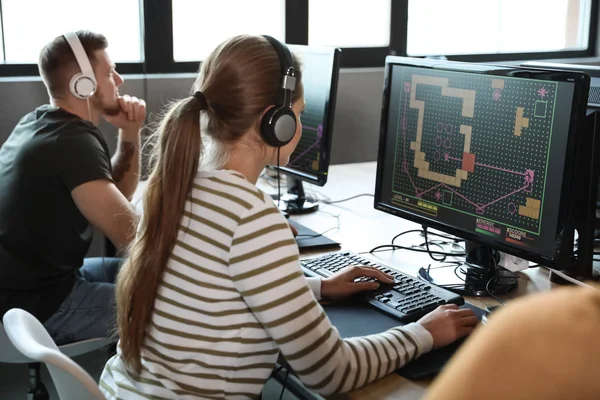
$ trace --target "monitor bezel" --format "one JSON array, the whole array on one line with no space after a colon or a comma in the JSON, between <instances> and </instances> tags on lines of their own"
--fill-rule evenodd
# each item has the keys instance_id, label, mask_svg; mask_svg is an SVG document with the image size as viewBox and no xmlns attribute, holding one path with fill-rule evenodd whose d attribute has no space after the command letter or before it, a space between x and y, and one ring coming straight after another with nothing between
<instances>
[{"instance_id":1,"label":"monitor bezel","mask_svg":"<svg viewBox=\"0 0 600 400\"><path fill-rule=\"evenodd\" d=\"M541 61L528 61L520 64L520 67L527 68L536 69L566 71L572 72L572 71L585 73L592 78L600 78L600 66L595 65L573 64L551 62Z\"/></svg>"},{"instance_id":2,"label":"monitor bezel","mask_svg":"<svg viewBox=\"0 0 600 400\"><path fill-rule=\"evenodd\" d=\"M280 172L292 178L307 182L319 186L324 186L327 181L331 155L332 145L332 139L334 127L335 111L336 107L338 86L340 71L341 49L339 48L299 45L287 45L292 53L297 50L301 57L301 53L311 53L333 55L332 74L328 96L326 103L323 128L325 139L320 148L321 158L321 162L318 173L314 175L286 166L279 166ZM278 170L276 166L272 166L274 170Z\"/></svg>"},{"instance_id":3,"label":"monitor bezel","mask_svg":"<svg viewBox=\"0 0 600 400\"><path fill-rule=\"evenodd\" d=\"M431 60L397 56L387 56L385 64L382 106L374 199L374 208L379 210L416 223L454 235L458 237L508 253L530 261L547 265L554 265L558 258L560 231L564 226L570 210L573 206L570 194L573 189L573 176L575 165L576 142L578 130L584 126L584 122L590 79L589 75L576 71L560 71L513 66L486 64L473 64L464 62ZM385 148L387 140L387 132L392 74L392 68L397 65L411 67L427 68L459 72L476 73L501 76L509 72L513 76L533 76L537 79L545 79L574 82L574 88L571 117L568 133L565 169L563 173L563 184L560 191L559 212L557 223L557 240L555 244L555 254L549 257L517 246L445 224L422 216L411 213L382 202L382 181L385 159Z\"/></svg>"}]
</instances>

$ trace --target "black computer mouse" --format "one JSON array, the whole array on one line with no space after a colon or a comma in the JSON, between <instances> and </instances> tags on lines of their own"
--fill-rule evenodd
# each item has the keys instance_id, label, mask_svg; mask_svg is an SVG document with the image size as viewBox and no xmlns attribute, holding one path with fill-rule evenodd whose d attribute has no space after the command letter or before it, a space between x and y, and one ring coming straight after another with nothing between
<instances>
[{"instance_id":1,"label":"black computer mouse","mask_svg":"<svg viewBox=\"0 0 600 400\"><path fill-rule=\"evenodd\" d=\"M504 306L496 305L494 306L486 306L484 313L481 319L482 324L486 324L488 321L489 315L490 315L495 311Z\"/></svg>"}]
</instances>

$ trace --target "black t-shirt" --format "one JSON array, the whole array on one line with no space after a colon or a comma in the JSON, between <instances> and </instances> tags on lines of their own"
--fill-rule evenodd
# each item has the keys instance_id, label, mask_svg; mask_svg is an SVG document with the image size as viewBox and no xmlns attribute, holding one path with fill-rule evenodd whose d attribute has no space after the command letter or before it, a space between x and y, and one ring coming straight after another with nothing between
<instances>
[{"instance_id":1,"label":"black t-shirt","mask_svg":"<svg viewBox=\"0 0 600 400\"><path fill-rule=\"evenodd\" d=\"M76 206L71 196L71 191L85 182L101 179L112 180L109 152L105 140L96 126L64 110L46 104L24 116L0 149L0 317L10 308L17 307L26 309L43 322L54 313L70 292L74 284L76 271L80 268L91 243L93 228Z\"/></svg>"}]
</instances>

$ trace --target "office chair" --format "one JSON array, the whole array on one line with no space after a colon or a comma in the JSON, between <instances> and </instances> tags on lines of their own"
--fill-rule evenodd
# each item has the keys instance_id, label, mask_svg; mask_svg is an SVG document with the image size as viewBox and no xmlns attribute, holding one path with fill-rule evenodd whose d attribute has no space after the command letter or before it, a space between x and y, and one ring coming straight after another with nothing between
<instances>
[{"instance_id":1,"label":"office chair","mask_svg":"<svg viewBox=\"0 0 600 400\"><path fill-rule=\"evenodd\" d=\"M96 383L91 376L69 357L87 353L114 343L115 339L105 338L93 339L57 346L41 323L33 315L22 309L15 308L6 312L3 318L4 329L0 329L0 362L13 363L29 363L30 389L28 393L28 399L39 400L49 400L48 392L41 382L39 371L39 363L44 362L47 366L60 399L82 399L105 400Z\"/></svg>"}]
</instances>

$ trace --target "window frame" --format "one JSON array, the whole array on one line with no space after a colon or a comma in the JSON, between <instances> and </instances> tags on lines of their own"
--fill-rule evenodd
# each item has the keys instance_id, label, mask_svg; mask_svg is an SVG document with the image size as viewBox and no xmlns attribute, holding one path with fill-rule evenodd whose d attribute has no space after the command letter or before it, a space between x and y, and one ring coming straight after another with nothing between
<instances>
[{"instance_id":1,"label":"window frame","mask_svg":"<svg viewBox=\"0 0 600 400\"><path fill-rule=\"evenodd\" d=\"M144 61L137 63L115 63L120 74L148 74L193 73L198 71L200 62L177 62L173 61L172 0L143 0L141 12L142 16L142 41ZM390 45L385 47L342 48L341 68L360 68L383 67L387 55L407 56L408 4L409 0L391 0ZM597 57L598 12L599 8L598 1L592 0L587 49L532 53L463 54L446 56L449 60L475 62L489 62L546 59ZM308 44L309 14L309 0L285 0L285 32L286 42L290 44ZM0 61L0 77L16 77L39 76L39 72L36 64L5 64ZM2 16L2 9L0 0L0 19ZM153 29L146 29L149 25Z\"/></svg>"},{"instance_id":2,"label":"window frame","mask_svg":"<svg viewBox=\"0 0 600 400\"><path fill-rule=\"evenodd\" d=\"M13 77L38 77L40 76L37 64L33 63L19 64L21 63L4 63L2 59L0 59L0 78ZM115 63L117 71L121 74L139 74L144 72L144 62L128 62L126 63ZM140 11L142 36L145 31L144 27L146 26L145 12L146 0L143 0L143 7ZM6 44L5 40L2 40L3 52L4 57L6 54ZM4 25L2 20L0 34L4 39ZM2 6L2 0L0 0L0 19L3 19ZM142 39L142 47L146 48L146 43Z\"/></svg>"}]
</instances>

